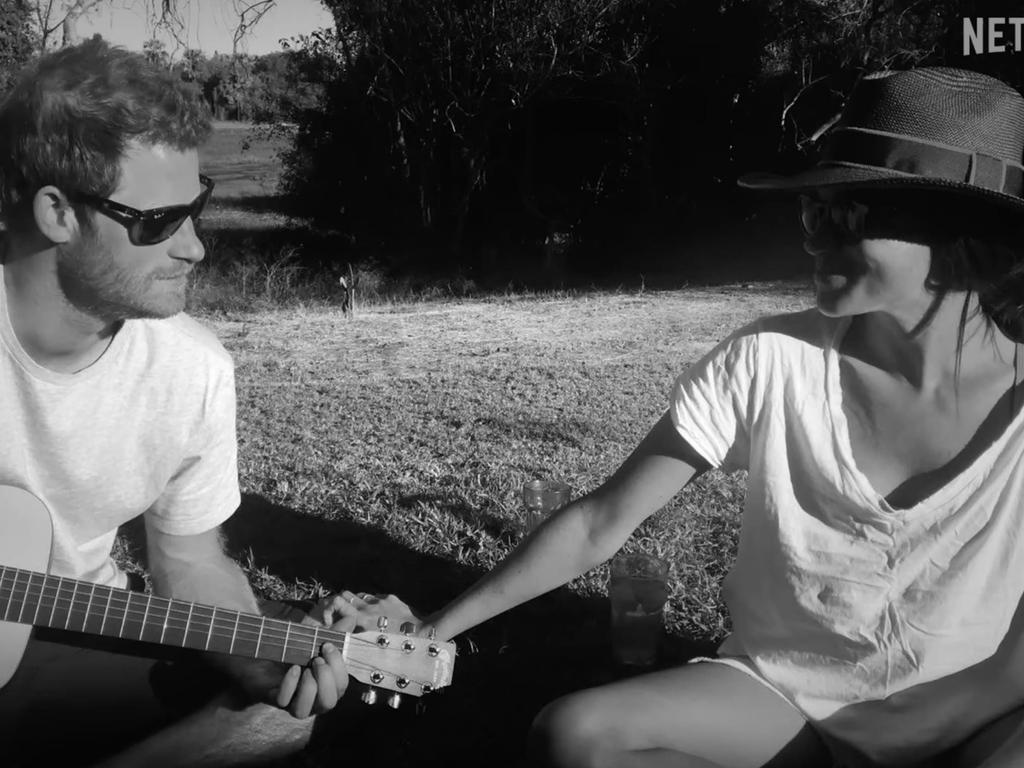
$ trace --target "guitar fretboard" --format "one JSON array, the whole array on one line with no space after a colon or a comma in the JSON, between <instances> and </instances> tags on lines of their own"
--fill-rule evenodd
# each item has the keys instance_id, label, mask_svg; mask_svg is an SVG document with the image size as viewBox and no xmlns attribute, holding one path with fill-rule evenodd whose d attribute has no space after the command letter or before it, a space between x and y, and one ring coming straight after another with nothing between
<instances>
[{"instance_id":1,"label":"guitar fretboard","mask_svg":"<svg viewBox=\"0 0 1024 768\"><path fill-rule=\"evenodd\" d=\"M345 633L265 617L253 614L149 595L36 572L0 566L0 620L185 648L216 652L302 665L318 654L323 643L332 642L341 650L346 638Z\"/></svg>"}]
</instances>

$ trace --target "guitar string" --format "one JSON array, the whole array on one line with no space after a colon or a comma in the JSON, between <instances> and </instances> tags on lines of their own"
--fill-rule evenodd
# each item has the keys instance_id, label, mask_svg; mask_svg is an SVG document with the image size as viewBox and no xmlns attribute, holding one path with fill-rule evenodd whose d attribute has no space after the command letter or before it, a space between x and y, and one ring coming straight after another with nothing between
<instances>
[{"instance_id":1,"label":"guitar string","mask_svg":"<svg viewBox=\"0 0 1024 768\"><path fill-rule=\"evenodd\" d=\"M124 612L126 619L133 618L142 624L142 632L148 627L183 631L191 624L189 617L209 620L212 632L217 632L220 638L233 636L244 642L254 642L258 639L274 647L280 639L286 647L293 638L298 643L303 639L310 641L314 638L327 642L330 638L319 636L330 633L344 637L346 633L324 627L317 628L307 625L240 612L229 609L193 605L193 611L175 607L173 599L149 596L147 609L133 604L147 596L140 593L129 593L102 585L97 585L100 589L112 591L109 606L104 604L104 596L101 592L99 601L77 612L71 609L76 597L73 587L69 595L61 594L69 591L67 583L54 591L52 603L42 603L48 598L44 585L28 583L25 592L35 598L40 598L39 608L68 611L70 617L76 613L84 616L83 627L92 619L106 619L111 607ZM360 633L348 633L352 642L378 646L376 641L362 637ZM13 584L8 594L0 581L0 599L10 600L14 593ZM152 617L147 614L155 607L158 615ZM166 609L166 620L160 620L159 614ZM59 606L62 600L66 601L67 607ZM196 614L195 607L206 613ZM39 592L33 591L33 587L39 587Z\"/></svg>"},{"instance_id":2,"label":"guitar string","mask_svg":"<svg viewBox=\"0 0 1024 768\"><path fill-rule=\"evenodd\" d=\"M402 653L402 655L408 655L410 654L398 648L389 646L382 647L374 641L359 637L354 633L349 633L350 639L350 646L352 641L366 645L373 646L376 651L385 654L391 654ZM382 671L377 667L357 659L350 658L346 660L346 667L370 672L377 671ZM90 610L89 614L84 611L79 612L85 614L85 620L83 623L83 628L87 623L90 618L97 618L101 616L105 616L105 613L95 613ZM0 585L0 599L9 598L13 592L12 590L6 590ZM308 627L304 627L304 625L292 625L298 627L303 627L309 632L311 637L315 635L314 628ZM239 613L239 616L243 618L249 618L257 620L255 616ZM410 684L424 685L423 681L414 680L410 679ZM40 603L40 607L47 608L52 607L50 604ZM234 622L229 620L226 625L234 628ZM144 615L144 612L136 611L136 616ZM226 612L235 613L229 609L222 609ZM273 646L274 642L267 642L266 645ZM268 621L278 622L281 620L268 619ZM167 598L154 598L160 600L167 601ZM439 686L435 683L426 683L437 687ZM401 688L397 690L408 692L406 689ZM228 634L221 634L222 637L231 636ZM391 673L395 677L400 676L395 673ZM381 685L384 681L380 683L371 683L372 684ZM160 624L154 624L153 626L163 626ZM256 642L250 638L248 642ZM314 654L310 654L309 658L313 658ZM335 632L335 634L345 634L343 633ZM135 593L129 593L129 597ZM125 605L129 601L125 599ZM179 629L186 625L180 625ZM215 652L218 649L211 649ZM71 604L70 600L66 601Z\"/></svg>"},{"instance_id":3,"label":"guitar string","mask_svg":"<svg viewBox=\"0 0 1024 768\"><path fill-rule=\"evenodd\" d=\"M275 640L283 637L285 641L281 645L283 662L289 639L299 634L305 634L310 650L305 652L309 658L313 658L311 638L329 640L330 638L318 638L321 629L275 619L270 619L227 609L216 609L211 606L190 606L191 610L187 613L182 609L175 609L171 599L147 595L147 609L141 611L128 608L124 610L126 617L132 613L136 616L141 616L140 639L147 626L149 610L153 608L152 602L157 600L159 612L159 603L165 603L168 611L165 621L158 623L159 619L155 616L151 619L153 627L161 626L163 636L167 630L184 629L182 637L182 648L188 636L189 623L174 625L171 613L176 612L178 616L195 616L195 607L209 611L210 625L210 634L217 630L216 623L220 619L224 632L219 633L222 638L232 637L232 648L237 641L256 642L250 637L245 636L247 627L242 624L243 620L254 625L258 623L260 627L256 630L257 650L264 644L270 647L277 647ZM118 610L131 605L133 597L142 598L142 593L132 593L103 585L90 585L91 593L86 609L78 612L83 618L83 631L91 618L101 618L105 622L111 607L115 605L114 598L118 600ZM45 603L47 586L45 580L35 584L31 575L23 590L18 592L39 599L34 616L38 616L40 608L51 608L51 616L63 598L67 604L68 620L76 613L71 608L77 595L77 589L82 583L59 581L57 585L51 584L54 603ZM400 648L387 646L382 647L375 640L368 640L353 633L349 633L350 647L355 643L373 646L376 653L399 653ZM8 599L7 613L14 604L10 602L17 586L17 577L13 577L10 589L4 588L3 581L10 568L3 568L0 572L0 597ZM346 662L346 667L372 672L381 670L358 659L349 658ZM277 637L266 629L286 625L288 629L286 633L277 632ZM426 683L410 679L410 684L441 686L438 682ZM323 632L344 637L345 633L323 628ZM92 600L96 595L96 588L101 590L98 601L94 604ZM369 682L386 688L385 679L377 683ZM106 605L101 606L104 602L104 591L108 599ZM408 655L412 652L401 650L402 655ZM67 593L70 587L70 596L66 597L60 593ZM398 691L410 692L404 688L397 688ZM394 677L404 676L391 672ZM218 616L217 611L228 616ZM86 595L84 591L78 601ZM23 600L21 611L25 610ZM293 634L292 629L300 630ZM33 589L38 586L38 593Z\"/></svg>"}]
</instances>

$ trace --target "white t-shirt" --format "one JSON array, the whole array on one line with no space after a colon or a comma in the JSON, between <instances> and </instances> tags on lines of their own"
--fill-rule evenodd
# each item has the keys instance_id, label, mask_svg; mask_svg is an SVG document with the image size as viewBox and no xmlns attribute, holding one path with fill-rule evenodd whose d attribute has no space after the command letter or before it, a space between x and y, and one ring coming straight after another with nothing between
<instances>
[{"instance_id":1,"label":"white t-shirt","mask_svg":"<svg viewBox=\"0 0 1024 768\"><path fill-rule=\"evenodd\" d=\"M37 365L19 344L10 323L0 265L0 483L29 489L47 505L54 525L50 573L123 588L127 579L110 558L117 527L145 512L148 524L167 534L186 535L208 531L227 519L239 505L233 363L214 335L183 314L164 320L127 320L97 362L75 374L59 374Z\"/></svg>"},{"instance_id":2,"label":"white t-shirt","mask_svg":"<svg viewBox=\"0 0 1024 768\"><path fill-rule=\"evenodd\" d=\"M676 380L669 412L680 434L716 468L749 470L737 560L723 586L734 629L719 653L748 659L754 671L827 731L825 719L847 704L882 699L892 693L960 671L994 654L1024 593L1024 419L1020 416L960 475L910 509L892 509L856 467L841 399L838 348L849 319L831 319L813 310L759 321L730 336ZM921 734L927 733L927 713L921 713Z\"/></svg>"}]
</instances>

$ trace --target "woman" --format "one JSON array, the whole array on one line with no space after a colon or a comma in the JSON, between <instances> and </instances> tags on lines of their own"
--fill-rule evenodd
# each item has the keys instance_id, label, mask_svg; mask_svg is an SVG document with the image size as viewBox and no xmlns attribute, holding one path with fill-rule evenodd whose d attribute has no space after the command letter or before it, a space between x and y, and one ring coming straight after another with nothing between
<instances>
[{"instance_id":1,"label":"woman","mask_svg":"<svg viewBox=\"0 0 1024 768\"><path fill-rule=\"evenodd\" d=\"M1015 616L1024 588L1024 419L1020 416L1024 293L1014 239L1023 208L1024 98L1001 82L972 72L935 68L868 77L857 86L816 167L791 178L761 175L740 180L747 187L800 191L806 251L814 258L817 309L759 321L726 339L676 380L669 409L616 474L602 486L552 517L499 566L423 626L445 639L564 583L611 557L638 525L707 468L750 469L738 556L723 590L734 628L717 657L573 694L549 705L536 720L531 742L537 761L559 766L966 765L1024 765L1024 736L1017 734L1024 697L1024 653Z\"/></svg>"}]
</instances>

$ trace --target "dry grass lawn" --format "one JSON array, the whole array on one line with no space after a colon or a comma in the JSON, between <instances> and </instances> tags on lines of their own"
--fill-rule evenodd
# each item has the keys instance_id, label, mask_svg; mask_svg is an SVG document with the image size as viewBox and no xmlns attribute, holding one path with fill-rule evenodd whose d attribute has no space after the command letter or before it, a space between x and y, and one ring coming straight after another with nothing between
<instances>
[{"instance_id":1,"label":"dry grass lawn","mask_svg":"<svg viewBox=\"0 0 1024 768\"><path fill-rule=\"evenodd\" d=\"M423 611L443 604L508 553L520 537L519 487L529 477L562 477L582 494L612 472L663 411L673 378L723 336L757 316L805 308L810 295L797 283L634 294L598 294L369 307L349 319L330 307L205 317L236 360L241 480L246 502L229 527L230 542L260 591L281 597L344 589L395 592ZM621 675L608 660L606 569L600 568L560 590L482 626L462 639L453 687L401 712L365 708L351 695L306 761L321 766L343 759L342 739L349 718L385 738L365 754L386 765L461 763L457 756L473 760L497 738L502 749L483 765L516 765L530 718L544 702L564 692ZM733 557L743 478L712 473L700 479L641 527L625 547L656 550L674 562L663 663L675 663L726 633L728 624L719 599L719 584ZM420 751L439 735L443 731L444 750L435 742L428 760Z\"/></svg>"}]
</instances>

